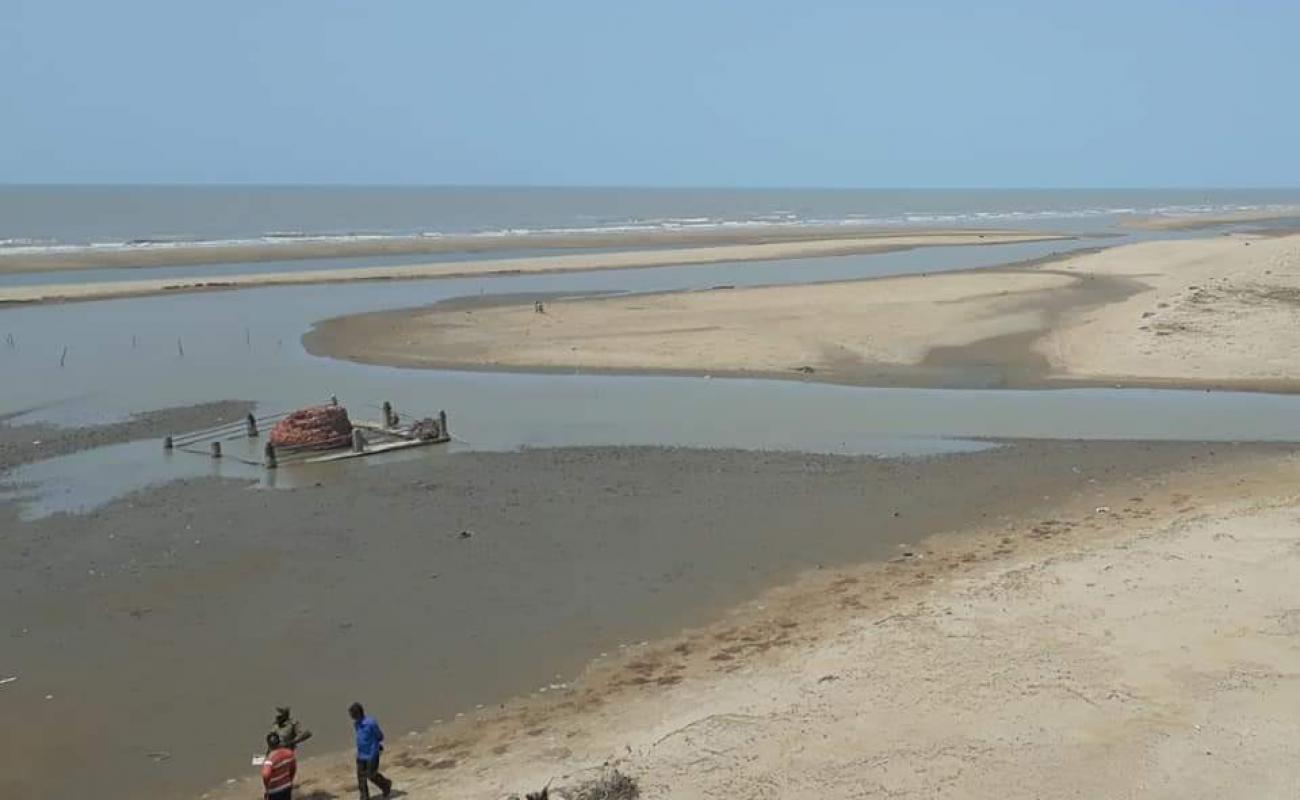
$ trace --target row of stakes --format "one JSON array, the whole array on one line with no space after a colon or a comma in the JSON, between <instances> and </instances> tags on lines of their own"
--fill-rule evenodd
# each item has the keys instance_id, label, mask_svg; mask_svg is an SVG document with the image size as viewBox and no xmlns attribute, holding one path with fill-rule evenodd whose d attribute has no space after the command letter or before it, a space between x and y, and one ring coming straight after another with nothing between
<instances>
[{"instance_id":1,"label":"row of stakes","mask_svg":"<svg viewBox=\"0 0 1300 800\"><path fill-rule=\"evenodd\" d=\"M385 401L382 405L383 424L385 428L396 428L399 419L390 402ZM275 469L279 466L275 445L269 441L265 444L263 464L268 469ZM351 445L353 452L360 453L365 451L367 443L361 430L354 427L352 434L352 441ZM252 413L248 413L245 419L246 436L251 439L260 437L257 420ZM210 456L215 459L221 459L223 454L220 440L210 442ZM172 436L166 436L163 444L165 452L173 450L176 446ZM446 432L446 411L439 411L439 430ZM331 396L331 405L338 405L337 397Z\"/></svg>"}]
</instances>

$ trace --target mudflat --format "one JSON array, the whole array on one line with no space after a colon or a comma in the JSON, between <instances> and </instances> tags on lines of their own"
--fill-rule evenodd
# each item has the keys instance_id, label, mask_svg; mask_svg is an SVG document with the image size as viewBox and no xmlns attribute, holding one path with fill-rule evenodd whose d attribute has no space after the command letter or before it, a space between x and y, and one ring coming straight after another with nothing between
<instances>
[{"instance_id":1,"label":"mudflat","mask_svg":"<svg viewBox=\"0 0 1300 800\"><path fill-rule=\"evenodd\" d=\"M1045 519L1064 501L1118 507L1145 482L1201 463L1235 473L1247 458L1272 458L1289 447L1113 442L1021 442L982 452L931 458L887 460L780 453L611 448L444 455L365 468L344 483L261 491L241 481L207 479L170 484L123 497L87 515L63 514L24 523L13 505L0 506L0 635L6 636L0 703L23 724L0 731L0 796L190 797L229 778L255 778L250 765L275 705L289 705L317 735L303 757L348 746L347 702L361 698L385 721L397 760L407 733L463 713L467 723L486 708L572 681L592 659L717 619L776 584L843 565L917 556L926 537ZM549 744L539 770L580 753L559 715L526 741ZM726 659L701 645L689 645L710 668L788 644L751 646L746 634L735 634ZM644 665L620 673L618 685L672 688L675 674ZM393 763L405 784L427 764L464 760L455 746L446 757L416 753ZM321 783L332 772L310 768L303 791L345 792ZM1020 537L1009 547L980 538L981 559L1016 553ZM653 731L670 716L647 716L639 705L627 720ZM139 436L173 431L136 429Z\"/></svg>"},{"instance_id":2,"label":"mudflat","mask_svg":"<svg viewBox=\"0 0 1300 800\"><path fill-rule=\"evenodd\" d=\"M12 286L0 287L0 304L87 300L169 293L270 286L385 280L403 280L642 268L887 252L923 247L967 245L987 245L1056 240L1070 238L1055 234L984 230L952 231L935 230L902 233L860 232L850 237L841 231L822 235L802 234L772 241L757 236L737 244L621 250L614 252L585 253L474 260L453 260L431 263L239 274L185 278L146 278L122 281Z\"/></svg>"},{"instance_id":3,"label":"mudflat","mask_svg":"<svg viewBox=\"0 0 1300 800\"><path fill-rule=\"evenodd\" d=\"M136 414L128 420L106 425L72 428L44 424L0 425L0 474L18 465L103 446L205 427L239 420L253 408L253 403L230 400Z\"/></svg>"},{"instance_id":4,"label":"mudflat","mask_svg":"<svg viewBox=\"0 0 1300 800\"><path fill-rule=\"evenodd\" d=\"M540 314L532 303L518 302L483 308L448 305L341 317L319 323L303 339L310 352L368 363L445 368L633 372L766 376L872 385L1018 387L1097 385L1209 387L1295 391L1300 382L1300 235L1238 235L1140 243L1020 266L826 284L716 290L549 301Z\"/></svg>"}]
</instances>

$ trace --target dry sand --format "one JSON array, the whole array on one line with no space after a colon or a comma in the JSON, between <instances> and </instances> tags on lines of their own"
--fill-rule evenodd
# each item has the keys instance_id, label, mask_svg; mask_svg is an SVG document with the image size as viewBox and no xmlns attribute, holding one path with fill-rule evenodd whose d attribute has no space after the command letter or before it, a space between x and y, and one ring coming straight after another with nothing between
<instances>
[{"instance_id":1,"label":"dry sand","mask_svg":"<svg viewBox=\"0 0 1300 800\"><path fill-rule=\"evenodd\" d=\"M451 304L422 309L357 315L322 322L303 339L310 351L362 362L432 367L780 376L874 385L963 386L1050 386L1108 384L1296 390L1300 385L1300 236L1235 235L1201 239L1141 243L1025 266L825 284L550 301L539 315L529 301L479 309Z\"/></svg>"},{"instance_id":2,"label":"dry sand","mask_svg":"<svg viewBox=\"0 0 1300 800\"><path fill-rule=\"evenodd\" d=\"M533 698L408 735L391 730L386 771L411 800L498 798L539 788L553 779L561 786L614 767L635 778L645 798L925 797L1002 798L1149 797L1292 797L1300 783L1300 724L1293 711L1300 698L1300 539L1295 478L1300 463L1294 455L1191 463L1179 474L1092 485L1037 517L998 519L959 537L936 537L906 549L890 563L811 573L736 610L712 626L608 654L573 682L555 684ZM348 759L341 755L308 760L299 771L308 797L347 796L352 786ZM220 800L253 795L247 780L211 794Z\"/></svg>"},{"instance_id":3,"label":"dry sand","mask_svg":"<svg viewBox=\"0 0 1300 800\"><path fill-rule=\"evenodd\" d=\"M123 281L0 287L0 304L103 299L187 291L362 281L466 277L640 268L887 252L932 246L985 245L1057 240L1067 238L1059 235L1003 231L924 231L904 233L806 236L786 241L691 247L440 262L420 264L306 270L182 278L151 278Z\"/></svg>"}]
</instances>

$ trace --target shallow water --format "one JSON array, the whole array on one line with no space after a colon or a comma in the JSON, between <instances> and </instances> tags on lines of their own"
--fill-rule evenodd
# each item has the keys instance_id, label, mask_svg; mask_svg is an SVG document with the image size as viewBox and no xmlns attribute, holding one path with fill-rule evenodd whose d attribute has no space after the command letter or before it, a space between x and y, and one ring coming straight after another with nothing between
<instances>
[{"instance_id":1,"label":"shallow water","mask_svg":"<svg viewBox=\"0 0 1300 800\"><path fill-rule=\"evenodd\" d=\"M448 411L457 442L402 457L432 457L427 451L616 444L791 450L848 454L921 455L980 447L976 438L1036 438L1300 440L1300 397L1218 392L1090 389L1045 391L879 389L767 380L427 371L353 364L307 355L298 339L319 318L488 293L647 291L814 281L966 268L1034 257L1095 241L938 248L875 255L570 274L289 287L15 308L0 312L0 336L13 335L13 346L0 342L0 367L10 378L0 399L0 414L34 409L20 419L75 425L112 421L135 411L231 398L256 400L261 415L337 397L358 417L378 418L377 403L387 399L409 417ZM206 456L177 453L165 459L156 441L75 454L13 471L29 516L92 508L125 492L175 478L217 474L266 480L264 471L229 458L215 465ZM332 480L373 460L314 469L312 480ZM295 483L292 467L273 476L282 486Z\"/></svg>"}]
</instances>

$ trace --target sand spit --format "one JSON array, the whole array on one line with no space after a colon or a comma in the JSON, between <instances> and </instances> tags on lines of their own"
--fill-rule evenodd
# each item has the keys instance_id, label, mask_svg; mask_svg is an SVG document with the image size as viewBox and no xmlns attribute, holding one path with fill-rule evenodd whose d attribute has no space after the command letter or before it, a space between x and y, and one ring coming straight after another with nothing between
<instances>
[{"instance_id":1,"label":"sand spit","mask_svg":"<svg viewBox=\"0 0 1300 800\"><path fill-rule=\"evenodd\" d=\"M447 368L631 372L763 376L887 386L1051 387L1076 385L1185 386L1295 391L1300 382L1300 236L1234 235L1203 239L1140 243L1024 266L837 283L551 301L539 315L530 301L479 309L448 306L350 316L321 322L303 340L310 351L361 362Z\"/></svg>"},{"instance_id":2,"label":"sand spit","mask_svg":"<svg viewBox=\"0 0 1300 800\"><path fill-rule=\"evenodd\" d=\"M1190 461L1181 472L1116 483L1084 481L1084 489L1030 515L982 521L973 535L935 537L904 548L889 563L815 571L736 610L711 626L610 652L576 679L539 688L533 697L392 739L388 772L411 800L498 798L596 774L609 764L637 780L644 798L935 796L994 798L1287 796L1300 779L1294 756L1300 726L1291 710L1300 701L1296 566L1300 552L1294 455ZM302 792L346 797L352 764L341 754L306 761ZM213 800L249 796L253 786L248 779L210 794Z\"/></svg>"},{"instance_id":3,"label":"sand spit","mask_svg":"<svg viewBox=\"0 0 1300 800\"><path fill-rule=\"evenodd\" d=\"M0 287L0 304L104 299L179 292L264 286L507 275L640 268L888 252L931 246L989 245L1070 239L1061 235L999 231L934 231L811 238L718 246L704 246L429 263L180 278L152 278L110 282Z\"/></svg>"},{"instance_id":4,"label":"sand spit","mask_svg":"<svg viewBox=\"0 0 1300 800\"><path fill-rule=\"evenodd\" d=\"M1194 230L1224 225L1294 219L1300 222L1300 206L1282 206L1277 208L1245 210L1233 212L1175 215L1143 217L1126 222L1125 227L1148 230Z\"/></svg>"}]
</instances>

